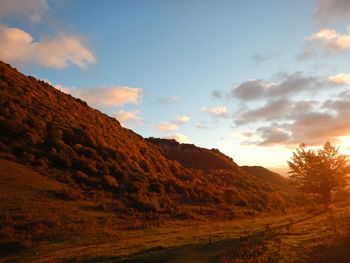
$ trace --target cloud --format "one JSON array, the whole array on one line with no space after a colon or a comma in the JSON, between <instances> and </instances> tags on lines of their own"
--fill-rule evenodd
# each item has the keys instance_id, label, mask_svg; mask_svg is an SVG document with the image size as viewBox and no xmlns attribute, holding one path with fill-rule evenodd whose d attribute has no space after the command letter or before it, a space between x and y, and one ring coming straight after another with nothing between
<instances>
[{"instance_id":1,"label":"cloud","mask_svg":"<svg viewBox=\"0 0 350 263\"><path fill-rule=\"evenodd\" d=\"M328 100L323 103L318 103L314 101L304 101L296 102L293 107L293 112L285 117L283 121L279 123L271 123L256 129L256 134L260 137L257 139L251 140L247 139L242 144L248 144L266 146L275 145L294 146L302 142L313 145L318 145L323 143L327 140L335 142L342 136L346 136L350 134L350 98L343 98L345 99ZM319 105L318 109L315 105Z\"/></svg>"},{"instance_id":2,"label":"cloud","mask_svg":"<svg viewBox=\"0 0 350 263\"><path fill-rule=\"evenodd\" d=\"M254 133L251 131L235 131L231 133L232 137L239 138L245 138L254 136Z\"/></svg>"},{"instance_id":3,"label":"cloud","mask_svg":"<svg viewBox=\"0 0 350 263\"><path fill-rule=\"evenodd\" d=\"M155 127L161 132L168 132L172 131L180 129L179 128L179 126L173 123L169 122L162 122L158 124Z\"/></svg>"},{"instance_id":4,"label":"cloud","mask_svg":"<svg viewBox=\"0 0 350 263\"><path fill-rule=\"evenodd\" d=\"M339 74L329 77L329 81L335 84L343 85L348 84L350 84L350 74Z\"/></svg>"},{"instance_id":5,"label":"cloud","mask_svg":"<svg viewBox=\"0 0 350 263\"><path fill-rule=\"evenodd\" d=\"M272 120L280 118L289 111L291 107L291 103L287 100L285 99L282 99L274 101L269 101L263 106L259 108L251 110L247 110L240 113L238 115L235 121L236 125L240 125L259 120Z\"/></svg>"},{"instance_id":6,"label":"cloud","mask_svg":"<svg viewBox=\"0 0 350 263\"><path fill-rule=\"evenodd\" d=\"M315 13L315 17L316 21L320 24L324 24L332 22L336 22L344 19L348 20L350 16L350 2L347 0L319 0L316 4Z\"/></svg>"},{"instance_id":7,"label":"cloud","mask_svg":"<svg viewBox=\"0 0 350 263\"><path fill-rule=\"evenodd\" d=\"M347 34L342 34L334 30L326 29L321 30L307 38L306 37L307 43L302 53L297 57L301 60L306 59L317 56L325 56L342 54L350 49L350 26L347 26Z\"/></svg>"},{"instance_id":8,"label":"cloud","mask_svg":"<svg viewBox=\"0 0 350 263\"><path fill-rule=\"evenodd\" d=\"M187 136L184 135L179 133L174 134L172 135L167 137L167 139L173 139L180 143L188 143L190 142Z\"/></svg>"},{"instance_id":9,"label":"cloud","mask_svg":"<svg viewBox=\"0 0 350 263\"><path fill-rule=\"evenodd\" d=\"M42 19L42 17L45 12L49 11L49 7L47 1L45 0L0 0L0 18L17 16L24 17L28 19L32 22L40 22Z\"/></svg>"},{"instance_id":10,"label":"cloud","mask_svg":"<svg viewBox=\"0 0 350 263\"><path fill-rule=\"evenodd\" d=\"M117 107L121 106L125 104L139 104L143 95L142 90L138 88L134 88L123 86L101 86L97 87L77 90L76 90L71 94L80 98L95 106L104 107L111 107L115 106Z\"/></svg>"},{"instance_id":11,"label":"cloud","mask_svg":"<svg viewBox=\"0 0 350 263\"><path fill-rule=\"evenodd\" d=\"M61 84L54 85L47 80L44 81L48 82L51 86L52 85L57 89L67 94L73 94L75 93L77 89L75 87L71 87L60 85Z\"/></svg>"},{"instance_id":12,"label":"cloud","mask_svg":"<svg viewBox=\"0 0 350 263\"><path fill-rule=\"evenodd\" d=\"M65 33L61 33L54 37L44 37L40 42L35 42L30 34L18 28L9 28L4 26L0 26L0 59L5 61L11 64L23 66L24 65L34 65L52 68L56 68L60 69L68 67L69 64L73 64L81 68L86 68L87 65L95 63L96 59L92 53L84 44L82 39L76 36Z\"/></svg>"},{"instance_id":13,"label":"cloud","mask_svg":"<svg viewBox=\"0 0 350 263\"><path fill-rule=\"evenodd\" d=\"M185 123L189 121L190 119L190 117L186 116L177 115L175 118L175 122L179 124Z\"/></svg>"},{"instance_id":14,"label":"cloud","mask_svg":"<svg viewBox=\"0 0 350 263\"><path fill-rule=\"evenodd\" d=\"M174 96L172 97L167 97L161 98L155 101L157 102L155 103L162 104L177 103L179 101L179 97Z\"/></svg>"},{"instance_id":15,"label":"cloud","mask_svg":"<svg viewBox=\"0 0 350 263\"><path fill-rule=\"evenodd\" d=\"M226 107L220 106L215 107L211 108L203 107L201 109L202 112L206 112L213 116L214 117L227 117L228 112Z\"/></svg>"},{"instance_id":16,"label":"cloud","mask_svg":"<svg viewBox=\"0 0 350 263\"><path fill-rule=\"evenodd\" d=\"M292 73L287 73L279 74L278 78L278 82L266 82L262 80L253 79L242 82L234 86L229 94L232 97L241 100L245 101L262 99L266 98L270 99L275 98L282 98L288 95L294 95L301 92L310 91L316 91L323 88L333 84L327 78L314 76L307 76L300 72L296 72Z\"/></svg>"},{"instance_id":17,"label":"cloud","mask_svg":"<svg viewBox=\"0 0 350 263\"><path fill-rule=\"evenodd\" d=\"M196 122L195 125L196 128L201 129L208 129L208 127L201 122Z\"/></svg>"},{"instance_id":18,"label":"cloud","mask_svg":"<svg viewBox=\"0 0 350 263\"><path fill-rule=\"evenodd\" d=\"M264 62L272 59L280 55L276 52L272 52L270 53L259 54L257 53L252 56L252 58L253 62L257 65L258 65Z\"/></svg>"},{"instance_id":19,"label":"cloud","mask_svg":"<svg viewBox=\"0 0 350 263\"><path fill-rule=\"evenodd\" d=\"M211 92L211 97L215 99L216 98L222 98L224 95L222 91L218 90L215 90Z\"/></svg>"},{"instance_id":20,"label":"cloud","mask_svg":"<svg viewBox=\"0 0 350 263\"><path fill-rule=\"evenodd\" d=\"M121 110L111 116L115 117L123 126L124 126L128 124L143 124L140 122L144 119L143 118L137 115L141 112L138 110L136 110L128 112L123 110Z\"/></svg>"},{"instance_id":21,"label":"cloud","mask_svg":"<svg viewBox=\"0 0 350 263\"><path fill-rule=\"evenodd\" d=\"M284 129L276 127L262 127L258 129L258 131L262 139L259 143L259 145L263 146L267 146L284 143L289 139L289 135Z\"/></svg>"}]
</instances>

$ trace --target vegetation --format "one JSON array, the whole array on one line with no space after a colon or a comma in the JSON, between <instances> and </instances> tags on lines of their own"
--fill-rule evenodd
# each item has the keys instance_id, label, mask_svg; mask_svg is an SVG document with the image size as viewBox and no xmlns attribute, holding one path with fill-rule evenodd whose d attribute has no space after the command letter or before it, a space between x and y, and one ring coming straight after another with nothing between
<instances>
[{"instance_id":1,"label":"vegetation","mask_svg":"<svg viewBox=\"0 0 350 263\"><path fill-rule=\"evenodd\" d=\"M332 198L332 191L341 189L346 187L348 180L349 169L348 156L340 153L338 148L334 147L328 142L326 142L321 149L314 150L309 148L307 151L305 143L300 145L293 154L292 159L289 163L291 176L289 177L295 185L297 185L298 189L306 193L314 193L322 196L323 203L326 210L330 206Z\"/></svg>"},{"instance_id":2,"label":"vegetation","mask_svg":"<svg viewBox=\"0 0 350 263\"><path fill-rule=\"evenodd\" d=\"M286 263L308 254L317 248L310 245L319 237L318 245L325 247L324 240L328 240L329 226L326 216L318 211L313 204L299 208L302 199L287 185L283 186L267 174L252 175L216 149L209 150L190 145L181 145L173 141L152 138L147 140L120 125L117 120L89 107L85 102L57 90L45 82L23 75L5 63L0 63L0 262L7 262L142 262L273 262L282 252ZM337 208L335 212L345 219L349 218L346 209L350 206L346 202L348 193L344 192L336 197L344 203L344 208ZM339 237L348 229L338 224Z\"/></svg>"}]
</instances>

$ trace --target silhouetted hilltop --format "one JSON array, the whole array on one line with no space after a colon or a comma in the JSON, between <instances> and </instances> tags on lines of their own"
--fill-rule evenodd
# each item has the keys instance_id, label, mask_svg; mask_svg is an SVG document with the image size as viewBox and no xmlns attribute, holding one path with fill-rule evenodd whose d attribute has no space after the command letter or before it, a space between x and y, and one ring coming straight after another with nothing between
<instances>
[{"instance_id":1,"label":"silhouetted hilltop","mask_svg":"<svg viewBox=\"0 0 350 263\"><path fill-rule=\"evenodd\" d=\"M277 173L267 169L261 166L241 166L245 171L263 180L272 184L284 187L292 187L289 183L288 179Z\"/></svg>"},{"instance_id":2,"label":"silhouetted hilltop","mask_svg":"<svg viewBox=\"0 0 350 263\"><path fill-rule=\"evenodd\" d=\"M133 209L133 214L139 214L147 221L151 212L153 217L176 218L216 217L227 218L254 214L258 211L281 210L295 203L295 197L285 193L282 189L264 182L240 169L233 161L216 150L209 150L186 145L177 147L183 148L189 160L172 158L157 146L130 130L122 127L117 120L89 107L85 102L59 91L47 83L22 74L5 63L0 62L0 157L13 160L33 167L42 174L88 192L97 190L110 195L119 202L119 209Z\"/></svg>"}]
</instances>

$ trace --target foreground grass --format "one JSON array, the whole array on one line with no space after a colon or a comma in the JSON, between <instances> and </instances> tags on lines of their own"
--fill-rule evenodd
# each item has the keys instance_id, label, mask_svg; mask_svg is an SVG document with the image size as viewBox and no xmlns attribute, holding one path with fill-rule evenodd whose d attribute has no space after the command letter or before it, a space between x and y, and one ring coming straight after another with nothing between
<instances>
[{"instance_id":1,"label":"foreground grass","mask_svg":"<svg viewBox=\"0 0 350 263\"><path fill-rule=\"evenodd\" d=\"M335 261L322 261L323 253L327 248L332 248L334 254L338 250L334 247L345 233L346 225L338 223L338 237L336 237L327 219L327 215L318 213L311 215L302 214L293 217L295 223L289 232L285 226L288 221L286 216L281 216L260 218L230 222L214 223L174 223L164 226L152 228L117 232L119 235L90 239L78 239L54 243L45 243L7 258L7 262L23 259L27 262L224 262L337 262ZM337 208L336 213L338 220L349 220L349 207ZM266 223L270 223L271 231L266 231Z\"/></svg>"},{"instance_id":2,"label":"foreground grass","mask_svg":"<svg viewBox=\"0 0 350 263\"><path fill-rule=\"evenodd\" d=\"M347 248L350 242L346 238L350 220L350 204L344 204L334 209L337 220L337 233L335 234L327 215L318 211L307 213L303 212L286 215L265 216L225 222L197 222L189 221L169 222L159 226L142 224L132 227L116 213L100 208L99 199L89 198L63 184L29 170L23 166L10 162L0 166L1 182L0 180L1 235L14 240L21 240L20 244L13 242L12 246L2 246L0 262L120 262L124 263L149 262L192 263L197 262L206 263L217 262L221 263L238 262L327 262L336 263L347 257ZM23 230L19 235L11 230L12 225ZM288 230L289 217L293 218L293 225Z\"/></svg>"}]
</instances>

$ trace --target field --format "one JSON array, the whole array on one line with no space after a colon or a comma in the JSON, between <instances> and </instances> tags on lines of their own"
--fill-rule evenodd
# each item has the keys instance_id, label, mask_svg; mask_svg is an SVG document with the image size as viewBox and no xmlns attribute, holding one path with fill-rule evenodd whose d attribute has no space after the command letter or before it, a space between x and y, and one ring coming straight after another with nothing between
<instances>
[{"instance_id":1,"label":"field","mask_svg":"<svg viewBox=\"0 0 350 263\"><path fill-rule=\"evenodd\" d=\"M306 212L302 210L284 215L262 215L258 217L222 222L173 221L160 224L151 221L143 222L136 219L124 220L110 210L101 200L110 205L107 196L97 198L98 193L89 198L84 194L50 178L44 177L22 165L9 161L1 160L1 189L0 193L1 217L1 262L223 262L341 262L341 255L346 259L347 232L350 220L350 203L338 203L334 209L336 221L336 232L328 215L319 210L315 209Z\"/></svg>"}]
</instances>

